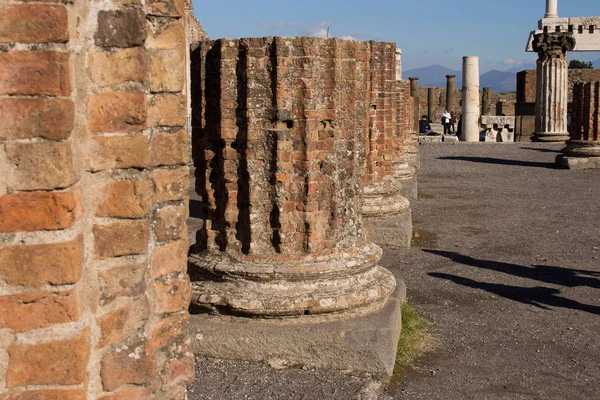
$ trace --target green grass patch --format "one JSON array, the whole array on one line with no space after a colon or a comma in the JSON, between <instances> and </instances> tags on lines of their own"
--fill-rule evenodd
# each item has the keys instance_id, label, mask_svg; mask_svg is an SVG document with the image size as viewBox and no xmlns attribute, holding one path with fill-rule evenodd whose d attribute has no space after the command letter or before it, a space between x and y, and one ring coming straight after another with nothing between
<instances>
[{"instance_id":1,"label":"green grass patch","mask_svg":"<svg viewBox=\"0 0 600 400\"><path fill-rule=\"evenodd\" d=\"M402 330L400 335L396 360L397 366L404 367L413 363L417 358L436 347L436 341L431 332L433 323L423 318L415 307L405 302L402 306Z\"/></svg>"}]
</instances>

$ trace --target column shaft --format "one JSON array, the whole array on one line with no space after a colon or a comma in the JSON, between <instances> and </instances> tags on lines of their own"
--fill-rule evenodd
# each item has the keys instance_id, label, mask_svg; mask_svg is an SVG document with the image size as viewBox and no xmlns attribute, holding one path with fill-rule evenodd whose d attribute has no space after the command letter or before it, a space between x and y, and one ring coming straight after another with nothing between
<instances>
[{"instance_id":1,"label":"column shaft","mask_svg":"<svg viewBox=\"0 0 600 400\"><path fill-rule=\"evenodd\" d=\"M546 0L546 12L544 18L558 18L558 0Z\"/></svg>"},{"instance_id":2,"label":"column shaft","mask_svg":"<svg viewBox=\"0 0 600 400\"><path fill-rule=\"evenodd\" d=\"M447 75L446 78L447 78L446 93L446 109L450 112L455 111L455 75Z\"/></svg>"},{"instance_id":3,"label":"column shaft","mask_svg":"<svg viewBox=\"0 0 600 400\"><path fill-rule=\"evenodd\" d=\"M476 56L463 57L463 94L462 117L462 140L469 142L479 142L479 119L480 115L479 100L479 58Z\"/></svg>"},{"instance_id":4,"label":"column shaft","mask_svg":"<svg viewBox=\"0 0 600 400\"><path fill-rule=\"evenodd\" d=\"M431 88L428 88L428 118L431 122L433 119L435 107L434 109L434 103L435 93L434 88L429 87Z\"/></svg>"}]
</instances>

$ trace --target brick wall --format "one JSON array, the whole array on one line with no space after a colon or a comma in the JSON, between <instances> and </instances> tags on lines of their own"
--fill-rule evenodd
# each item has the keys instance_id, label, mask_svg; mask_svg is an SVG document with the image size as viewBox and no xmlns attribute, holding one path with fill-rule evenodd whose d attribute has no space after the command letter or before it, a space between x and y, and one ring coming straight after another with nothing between
<instances>
[{"instance_id":1,"label":"brick wall","mask_svg":"<svg viewBox=\"0 0 600 400\"><path fill-rule=\"evenodd\" d=\"M72 2L55 0L37 3L4 1L0 7L0 211L0 397L11 399L185 399L185 384L193 374L193 361L186 348L190 285L186 270L187 237L185 224L187 211L188 140L185 128L185 35L183 0Z\"/></svg>"},{"instance_id":2,"label":"brick wall","mask_svg":"<svg viewBox=\"0 0 600 400\"><path fill-rule=\"evenodd\" d=\"M405 80L396 82L397 88L398 119L397 128L397 134L402 143L410 136L410 133L414 131L414 98L410 96L410 81Z\"/></svg>"},{"instance_id":3,"label":"brick wall","mask_svg":"<svg viewBox=\"0 0 600 400\"><path fill-rule=\"evenodd\" d=\"M536 78L537 74L536 70L527 70L517 73L517 102L527 102L536 103L536 89L537 83ZM600 69L569 69L569 78L568 95L569 103L573 102L573 88L575 84L580 83L595 82L600 80Z\"/></svg>"}]
</instances>

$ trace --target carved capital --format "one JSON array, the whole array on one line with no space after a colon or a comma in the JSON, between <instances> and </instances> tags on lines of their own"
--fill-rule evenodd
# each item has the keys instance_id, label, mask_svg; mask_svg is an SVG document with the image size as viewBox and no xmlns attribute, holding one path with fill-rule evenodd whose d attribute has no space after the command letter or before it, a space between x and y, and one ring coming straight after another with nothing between
<instances>
[{"instance_id":1,"label":"carved capital","mask_svg":"<svg viewBox=\"0 0 600 400\"><path fill-rule=\"evenodd\" d=\"M574 49L576 41L572 33L564 32L556 32L554 33L542 33L534 35L533 47L534 51L538 53L539 60L544 61L556 58L565 58L566 53Z\"/></svg>"}]
</instances>

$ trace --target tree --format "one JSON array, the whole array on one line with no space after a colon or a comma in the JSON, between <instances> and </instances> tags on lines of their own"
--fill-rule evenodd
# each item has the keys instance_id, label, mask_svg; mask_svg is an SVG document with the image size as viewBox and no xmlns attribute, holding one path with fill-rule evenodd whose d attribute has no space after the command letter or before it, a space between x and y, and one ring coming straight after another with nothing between
<instances>
[{"instance_id":1,"label":"tree","mask_svg":"<svg viewBox=\"0 0 600 400\"><path fill-rule=\"evenodd\" d=\"M593 69L593 64L592 62L588 62L576 60L571 60L569 64L569 68L572 69Z\"/></svg>"}]
</instances>

